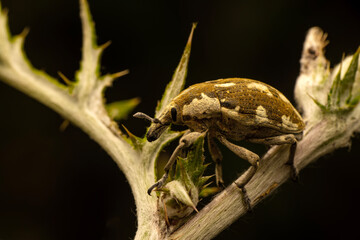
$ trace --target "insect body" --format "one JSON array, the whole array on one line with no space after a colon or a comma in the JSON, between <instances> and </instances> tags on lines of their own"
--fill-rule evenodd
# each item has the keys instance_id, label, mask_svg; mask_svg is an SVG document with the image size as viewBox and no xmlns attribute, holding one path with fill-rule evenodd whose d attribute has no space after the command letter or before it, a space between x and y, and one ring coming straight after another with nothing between
<instances>
[{"instance_id":1,"label":"insect body","mask_svg":"<svg viewBox=\"0 0 360 240\"><path fill-rule=\"evenodd\" d=\"M170 124L185 125L189 128L189 132L180 139L180 143L174 152L165 168L165 175L148 190L149 194L153 188L162 186L166 180L169 171L181 149L186 147L196 138L196 134L206 132L210 153L216 164L216 183L223 183L221 164L222 156L215 142L215 138L240 157L248 161L252 165L253 171L237 186L246 194L244 187L250 180L255 173L259 163L259 156L251 151L230 142L229 140L243 140L270 145L292 144L289 161L292 165L297 140L301 139L304 123L300 115L283 94L274 88L264 83L250 79L234 78L210 81L193 85L181 92L178 96L174 98L158 118L152 118L142 113L138 113L133 116L149 119L152 123L147 134L147 140L151 142L157 139ZM297 172L293 166L294 177Z\"/></svg>"}]
</instances>

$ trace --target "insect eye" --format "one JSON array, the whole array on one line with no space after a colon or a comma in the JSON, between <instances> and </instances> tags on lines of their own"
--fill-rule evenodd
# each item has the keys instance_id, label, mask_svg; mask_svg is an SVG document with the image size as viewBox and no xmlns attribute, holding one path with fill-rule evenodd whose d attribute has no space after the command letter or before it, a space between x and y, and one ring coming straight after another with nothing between
<instances>
[{"instance_id":1,"label":"insect eye","mask_svg":"<svg viewBox=\"0 0 360 240\"><path fill-rule=\"evenodd\" d=\"M171 115L173 122L176 122L177 118L177 112L176 108L171 108Z\"/></svg>"}]
</instances>

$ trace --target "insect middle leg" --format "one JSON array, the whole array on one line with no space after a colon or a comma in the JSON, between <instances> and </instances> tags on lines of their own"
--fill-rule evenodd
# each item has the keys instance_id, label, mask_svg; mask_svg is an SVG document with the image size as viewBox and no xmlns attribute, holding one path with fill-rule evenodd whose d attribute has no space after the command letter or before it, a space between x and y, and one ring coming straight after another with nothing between
<instances>
[{"instance_id":1,"label":"insect middle leg","mask_svg":"<svg viewBox=\"0 0 360 240\"><path fill-rule=\"evenodd\" d=\"M218 187L219 186L219 182L222 186L224 182L222 176L222 166L221 164L223 157L220 150L215 142L214 135L210 132L209 131L208 138L208 146L210 154L212 158L216 165L215 168L216 183Z\"/></svg>"},{"instance_id":2,"label":"insect middle leg","mask_svg":"<svg viewBox=\"0 0 360 240\"><path fill-rule=\"evenodd\" d=\"M244 204L247 208L249 210L251 210L251 203L246 190L245 186L252 178L255 174L258 168L259 164L259 159L260 159L258 155L240 146L234 144L228 141L224 136L220 135L217 136L217 137L219 141L238 156L243 159L247 160L251 165L249 171L247 171L245 176L241 177L239 181L234 182L239 189L241 190Z\"/></svg>"}]
</instances>

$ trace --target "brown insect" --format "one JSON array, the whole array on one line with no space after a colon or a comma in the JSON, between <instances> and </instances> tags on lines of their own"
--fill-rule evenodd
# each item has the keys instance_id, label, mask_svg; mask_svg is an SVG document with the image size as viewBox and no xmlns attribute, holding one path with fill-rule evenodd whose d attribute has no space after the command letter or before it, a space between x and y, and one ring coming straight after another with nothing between
<instances>
[{"instance_id":1,"label":"brown insect","mask_svg":"<svg viewBox=\"0 0 360 240\"><path fill-rule=\"evenodd\" d=\"M214 140L216 139L241 158L246 160L253 166L253 171L237 185L242 191L244 200L250 208L250 202L247 196L245 186L251 179L259 166L259 155L228 141L232 140L237 141L242 140L269 145L291 144L289 162L292 168L292 176L297 178L297 171L293 164L297 141L301 139L303 130L305 126L301 116L284 95L274 88L264 83L255 80L240 78L229 78L205 82L193 85L181 92L178 96L174 98L161 114L159 118L152 118L143 113L136 113L134 117L149 119L152 123L146 135L148 142L155 141L163 133L170 124L186 125L189 129L180 140L179 145L175 150L164 168L165 172L161 179L148 189L149 195L154 188L161 188L166 181L170 169L182 149L189 147L197 138L200 134L206 132L210 154L216 164L215 171L217 184L223 183L221 162L222 155Z\"/></svg>"}]
</instances>

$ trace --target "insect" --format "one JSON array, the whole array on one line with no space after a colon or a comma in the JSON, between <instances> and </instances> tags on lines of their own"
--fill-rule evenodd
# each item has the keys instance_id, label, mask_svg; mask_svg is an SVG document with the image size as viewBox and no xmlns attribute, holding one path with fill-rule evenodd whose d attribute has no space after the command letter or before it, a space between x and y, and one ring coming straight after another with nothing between
<instances>
[{"instance_id":1,"label":"insect","mask_svg":"<svg viewBox=\"0 0 360 240\"><path fill-rule=\"evenodd\" d=\"M259 165L259 156L248 150L229 141L229 140L238 141L242 140L269 145L275 145L290 144L289 164L292 169L292 178L297 177L297 171L293 164L297 141L302 138L302 132L305 126L301 116L284 95L273 87L259 81L242 78L230 78L204 82L190 86L173 99L161 114L159 118L152 118L143 113L135 113L135 117L147 119L152 122L146 136L149 142L157 140L170 124L186 125L189 129L180 140L178 145L164 168L165 172L161 179L148 189L149 195L154 188L161 188L166 181L169 171L176 160L180 152L190 146L200 134L206 133L210 155L215 163L216 184L223 183L221 162L222 155L216 143L216 139L241 158L246 160L251 164L252 170L240 183L236 183L242 192L244 201L250 209L250 201L246 193L245 185L249 182L254 175Z\"/></svg>"}]
</instances>

